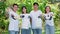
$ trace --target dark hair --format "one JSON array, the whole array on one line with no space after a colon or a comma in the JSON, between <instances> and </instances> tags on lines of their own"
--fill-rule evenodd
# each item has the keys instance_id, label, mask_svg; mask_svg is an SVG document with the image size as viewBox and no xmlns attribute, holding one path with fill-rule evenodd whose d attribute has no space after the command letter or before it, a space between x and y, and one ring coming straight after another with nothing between
<instances>
[{"instance_id":1,"label":"dark hair","mask_svg":"<svg viewBox=\"0 0 60 34\"><path fill-rule=\"evenodd\" d=\"M51 12L51 10L50 6L47 6L45 8L45 13L47 13L46 10L47 7L49 7L50 11L48 12Z\"/></svg>"},{"instance_id":2,"label":"dark hair","mask_svg":"<svg viewBox=\"0 0 60 34\"><path fill-rule=\"evenodd\" d=\"M17 4L13 4L13 8L15 5L18 6Z\"/></svg>"},{"instance_id":3,"label":"dark hair","mask_svg":"<svg viewBox=\"0 0 60 34\"><path fill-rule=\"evenodd\" d=\"M33 5L35 5L35 4L39 6L40 5L36 2L34 2Z\"/></svg>"},{"instance_id":4,"label":"dark hair","mask_svg":"<svg viewBox=\"0 0 60 34\"><path fill-rule=\"evenodd\" d=\"M26 6L22 6L22 11L24 7L26 9L26 13L27 13L27 9ZM24 14L23 10L22 13L23 14Z\"/></svg>"}]
</instances>

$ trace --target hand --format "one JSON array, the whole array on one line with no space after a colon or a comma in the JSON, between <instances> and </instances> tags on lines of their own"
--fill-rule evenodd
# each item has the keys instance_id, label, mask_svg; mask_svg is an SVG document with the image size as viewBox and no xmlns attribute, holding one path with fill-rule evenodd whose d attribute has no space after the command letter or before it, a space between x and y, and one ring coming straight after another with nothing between
<instances>
[{"instance_id":1,"label":"hand","mask_svg":"<svg viewBox=\"0 0 60 34\"><path fill-rule=\"evenodd\" d=\"M9 6L6 10L8 12L10 10Z\"/></svg>"},{"instance_id":2,"label":"hand","mask_svg":"<svg viewBox=\"0 0 60 34\"><path fill-rule=\"evenodd\" d=\"M6 10L6 12L12 11L12 10L9 6Z\"/></svg>"},{"instance_id":3,"label":"hand","mask_svg":"<svg viewBox=\"0 0 60 34\"><path fill-rule=\"evenodd\" d=\"M53 14L50 14L50 16L53 16Z\"/></svg>"}]
</instances>

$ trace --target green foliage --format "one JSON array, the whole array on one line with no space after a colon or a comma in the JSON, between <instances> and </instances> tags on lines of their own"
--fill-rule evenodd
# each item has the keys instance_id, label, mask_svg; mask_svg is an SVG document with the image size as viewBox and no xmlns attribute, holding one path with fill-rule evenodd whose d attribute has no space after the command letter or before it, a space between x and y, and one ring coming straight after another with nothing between
<instances>
[{"instance_id":1,"label":"green foliage","mask_svg":"<svg viewBox=\"0 0 60 34\"><path fill-rule=\"evenodd\" d=\"M7 27L4 29L8 29L8 23L9 25L8 18L6 21L5 17L6 19L5 14L5 9L9 6L10 6L15 3L17 3L19 6L18 14L19 12L19 14L22 13L21 7L24 6L28 7L27 8L27 12L30 13L30 12L33 8L33 4L34 2L38 2L39 4L39 10L41 10L44 14L45 10L44 12L45 8L45 6L49 5L51 8L52 12L54 12L55 17L54 15L55 26L57 27L60 21L59 22L60 18L60 9L57 8L59 7L55 4L49 4L49 1L47 0L6 0L5 2L1 2L0 0L0 28L4 26ZM59 6L60 8L60 5ZM58 12L58 10L59 10L59 11Z\"/></svg>"},{"instance_id":2,"label":"green foliage","mask_svg":"<svg viewBox=\"0 0 60 34\"><path fill-rule=\"evenodd\" d=\"M0 27L1 29L5 29L5 21L4 23L5 17L5 8L6 6L4 2L0 1Z\"/></svg>"}]
</instances>

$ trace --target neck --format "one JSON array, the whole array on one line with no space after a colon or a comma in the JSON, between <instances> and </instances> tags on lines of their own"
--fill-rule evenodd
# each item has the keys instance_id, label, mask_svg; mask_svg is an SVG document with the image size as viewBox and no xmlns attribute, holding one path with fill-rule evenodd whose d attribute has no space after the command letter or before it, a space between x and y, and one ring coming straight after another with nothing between
<instances>
[{"instance_id":1,"label":"neck","mask_svg":"<svg viewBox=\"0 0 60 34\"><path fill-rule=\"evenodd\" d=\"M13 10L13 12L17 12L15 11Z\"/></svg>"},{"instance_id":2,"label":"neck","mask_svg":"<svg viewBox=\"0 0 60 34\"><path fill-rule=\"evenodd\" d=\"M26 12L23 13L26 14Z\"/></svg>"},{"instance_id":3,"label":"neck","mask_svg":"<svg viewBox=\"0 0 60 34\"><path fill-rule=\"evenodd\" d=\"M15 11L17 10L13 9L14 12L17 12Z\"/></svg>"},{"instance_id":4,"label":"neck","mask_svg":"<svg viewBox=\"0 0 60 34\"><path fill-rule=\"evenodd\" d=\"M34 9L35 13L38 9Z\"/></svg>"},{"instance_id":5,"label":"neck","mask_svg":"<svg viewBox=\"0 0 60 34\"><path fill-rule=\"evenodd\" d=\"M48 11L47 14L49 13Z\"/></svg>"},{"instance_id":6,"label":"neck","mask_svg":"<svg viewBox=\"0 0 60 34\"><path fill-rule=\"evenodd\" d=\"M12 10L15 12L16 12L16 10Z\"/></svg>"}]
</instances>

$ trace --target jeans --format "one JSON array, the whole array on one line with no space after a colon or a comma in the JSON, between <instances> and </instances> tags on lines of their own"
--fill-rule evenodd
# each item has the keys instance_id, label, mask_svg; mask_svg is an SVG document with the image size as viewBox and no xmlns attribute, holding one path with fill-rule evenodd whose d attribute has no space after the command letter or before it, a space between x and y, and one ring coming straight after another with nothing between
<instances>
[{"instance_id":1,"label":"jeans","mask_svg":"<svg viewBox=\"0 0 60 34\"><path fill-rule=\"evenodd\" d=\"M21 32L21 34L31 34L31 29L22 29Z\"/></svg>"},{"instance_id":2,"label":"jeans","mask_svg":"<svg viewBox=\"0 0 60 34\"><path fill-rule=\"evenodd\" d=\"M46 25L45 29L45 33L48 34L55 34L54 26L52 26Z\"/></svg>"},{"instance_id":3,"label":"jeans","mask_svg":"<svg viewBox=\"0 0 60 34\"><path fill-rule=\"evenodd\" d=\"M19 32L17 31L9 31L9 34L19 34Z\"/></svg>"},{"instance_id":4,"label":"jeans","mask_svg":"<svg viewBox=\"0 0 60 34\"><path fill-rule=\"evenodd\" d=\"M33 33L34 34L42 34L42 29L32 29Z\"/></svg>"}]
</instances>

